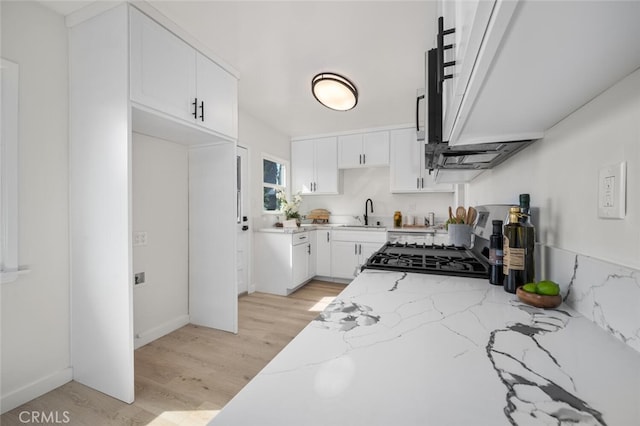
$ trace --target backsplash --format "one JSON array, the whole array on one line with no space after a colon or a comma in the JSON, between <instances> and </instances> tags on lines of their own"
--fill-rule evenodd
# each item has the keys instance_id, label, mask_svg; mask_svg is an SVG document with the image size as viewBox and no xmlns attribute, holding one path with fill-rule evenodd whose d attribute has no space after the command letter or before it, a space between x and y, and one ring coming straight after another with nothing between
<instances>
[{"instance_id":1,"label":"backsplash","mask_svg":"<svg viewBox=\"0 0 640 426\"><path fill-rule=\"evenodd\" d=\"M547 277L559 283L564 301L571 307L600 326L605 330L640 353L640 271L553 247L545 247Z\"/></svg>"}]
</instances>

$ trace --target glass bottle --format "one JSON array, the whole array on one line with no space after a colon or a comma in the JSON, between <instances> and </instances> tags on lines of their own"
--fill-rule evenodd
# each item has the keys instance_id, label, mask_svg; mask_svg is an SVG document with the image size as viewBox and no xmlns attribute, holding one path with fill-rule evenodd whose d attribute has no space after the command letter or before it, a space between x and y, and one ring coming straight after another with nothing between
<instances>
[{"instance_id":1,"label":"glass bottle","mask_svg":"<svg viewBox=\"0 0 640 426\"><path fill-rule=\"evenodd\" d=\"M506 292L515 293L517 288L527 283L534 282L535 278L534 273L534 227L524 218L520 207L510 207L508 223L504 227L503 250L503 260L504 288Z\"/></svg>"},{"instance_id":2,"label":"glass bottle","mask_svg":"<svg viewBox=\"0 0 640 426\"><path fill-rule=\"evenodd\" d=\"M520 220L523 223L531 223L530 216L530 194L520 194L519 197L520 212L522 213Z\"/></svg>"},{"instance_id":3,"label":"glass bottle","mask_svg":"<svg viewBox=\"0 0 640 426\"><path fill-rule=\"evenodd\" d=\"M394 216L394 227L399 228L403 227L402 226L402 215L400 211L395 211Z\"/></svg>"},{"instance_id":4,"label":"glass bottle","mask_svg":"<svg viewBox=\"0 0 640 426\"><path fill-rule=\"evenodd\" d=\"M490 240L489 260L490 266L489 283L496 285L503 285L504 278L503 269L503 235L502 231L503 225L503 220L492 220L493 231Z\"/></svg>"}]
</instances>

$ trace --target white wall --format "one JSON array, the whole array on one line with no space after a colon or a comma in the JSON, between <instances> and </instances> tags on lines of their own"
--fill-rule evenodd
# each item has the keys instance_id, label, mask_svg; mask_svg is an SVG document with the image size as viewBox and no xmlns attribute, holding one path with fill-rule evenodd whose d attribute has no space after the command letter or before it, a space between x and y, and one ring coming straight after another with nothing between
<instances>
[{"instance_id":1,"label":"white wall","mask_svg":"<svg viewBox=\"0 0 640 426\"><path fill-rule=\"evenodd\" d=\"M239 115L239 135L238 144L247 147L249 151L249 185L251 192L250 196L252 227L259 228L272 224L273 217L268 215L262 216L263 191L262 186L263 173L262 166L262 154L267 154L290 162L290 136L278 131L254 117L249 113L240 108Z\"/></svg>"},{"instance_id":2,"label":"white wall","mask_svg":"<svg viewBox=\"0 0 640 426\"><path fill-rule=\"evenodd\" d=\"M468 204L503 203L518 203L518 193L530 192L532 205L540 207L540 233L545 244L633 268L640 267L640 128L640 70L638 70L550 129L544 137L502 165L480 176L470 183L468 190ZM622 161L627 161L627 214L624 220L606 220L597 217L598 172L601 167L615 164Z\"/></svg>"},{"instance_id":3,"label":"white wall","mask_svg":"<svg viewBox=\"0 0 640 426\"><path fill-rule=\"evenodd\" d=\"M448 216L448 208L454 201L453 193L394 194L390 193L390 174L388 166L379 168L347 169L341 172L342 190L341 195L304 196L301 206L302 213L306 215L311 209L322 208L329 210L332 214L332 220L342 222L346 220L358 222L352 216L357 215L363 220L365 201L369 198L373 199L374 213L369 215L371 224L379 220L387 226L391 226L394 213L397 209L404 215L412 215L424 219L428 212L434 212L436 216L436 222L444 222Z\"/></svg>"},{"instance_id":4,"label":"white wall","mask_svg":"<svg viewBox=\"0 0 640 426\"><path fill-rule=\"evenodd\" d=\"M290 161L290 140L289 136L276 130L252 116L249 112L239 109L239 132L238 145L248 148L248 180L250 212L249 226L251 231L272 225L275 221L275 216L262 214L263 196L262 181L263 177L262 162L262 155L266 154ZM253 251L253 232L249 232L248 248L250 252L249 281L249 292L254 291L256 287L254 280L255 260L260 254ZM242 79L238 84L242 85Z\"/></svg>"},{"instance_id":5,"label":"white wall","mask_svg":"<svg viewBox=\"0 0 640 426\"><path fill-rule=\"evenodd\" d=\"M19 158L19 264L28 266L30 272L15 281L1 286L1 376L2 412L70 380L69 256L68 217L68 98L67 31L62 17L34 2L3 2L1 6L2 56L20 65Z\"/></svg>"},{"instance_id":6,"label":"white wall","mask_svg":"<svg viewBox=\"0 0 640 426\"><path fill-rule=\"evenodd\" d=\"M188 150L185 146L133 132L133 181L132 224L133 232L145 232L147 236L147 245L136 245L134 239L133 256L133 273L145 272L145 283L134 286L134 326L135 346L139 347L181 326L188 322L188 212Z\"/></svg>"}]
</instances>

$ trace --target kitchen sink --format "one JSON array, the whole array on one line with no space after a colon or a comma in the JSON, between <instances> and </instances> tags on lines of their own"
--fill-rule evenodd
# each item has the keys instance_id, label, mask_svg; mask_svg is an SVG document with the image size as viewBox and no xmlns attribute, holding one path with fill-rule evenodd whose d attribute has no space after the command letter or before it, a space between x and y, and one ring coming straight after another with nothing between
<instances>
[{"instance_id":1,"label":"kitchen sink","mask_svg":"<svg viewBox=\"0 0 640 426\"><path fill-rule=\"evenodd\" d=\"M344 225L339 228L348 229L384 229L387 227L383 225Z\"/></svg>"}]
</instances>

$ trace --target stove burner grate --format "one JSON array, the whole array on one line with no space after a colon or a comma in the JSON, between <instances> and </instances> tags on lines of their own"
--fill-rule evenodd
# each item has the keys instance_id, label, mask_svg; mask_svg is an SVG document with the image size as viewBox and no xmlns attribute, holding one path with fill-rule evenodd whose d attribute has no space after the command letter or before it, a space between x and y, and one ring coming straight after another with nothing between
<instances>
[{"instance_id":1,"label":"stove burner grate","mask_svg":"<svg viewBox=\"0 0 640 426\"><path fill-rule=\"evenodd\" d=\"M441 245L431 245L416 243L387 243L380 250L372 255L362 269L369 269L392 270L423 273L484 278L488 277L488 265L482 261L470 250L464 247Z\"/></svg>"}]
</instances>

